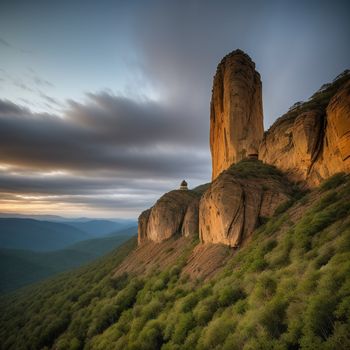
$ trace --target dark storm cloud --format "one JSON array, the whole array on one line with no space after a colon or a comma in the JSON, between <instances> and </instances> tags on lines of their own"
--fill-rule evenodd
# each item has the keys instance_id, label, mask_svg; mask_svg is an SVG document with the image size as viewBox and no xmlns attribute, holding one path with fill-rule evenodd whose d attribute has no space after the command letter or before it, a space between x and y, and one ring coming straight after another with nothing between
<instances>
[{"instance_id":1,"label":"dark storm cloud","mask_svg":"<svg viewBox=\"0 0 350 350\"><path fill-rule=\"evenodd\" d=\"M74 171L112 170L117 173L159 176L175 176L186 173L197 176L207 169L208 155L203 156L202 145L208 142L196 134L195 120L184 111L182 115L175 115L174 111L149 101L137 102L105 93L95 94L89 93L89 101L85 104L69 101L69 108L62 118L47 114L35 114L8 101L0 101L0 156L3 163L35 169L66 169Z\"/></svg>"},{"instance_id":2,"label":"dark storm cloud","mask_svg":"<svg viewBox=\"0 0 350 350\"><path fill-rule=\"evenodd\" d=\"M0 100L0 190L10 202L45 204L63 203L67 205L84 206L90 208L121 211L133 212L134 217L138 215L139 211L153 204L160 194L177 187L180 181L185 178L190 180L191 185L207 182L210 176L209 153L202 148L207 147L207 139L196 133L196 120L185 109L180 113L171 106L147 100L136 101L102 92L94 94L88 93L86 103L81 103L71 100L67 102L68 106L63 116L34 113L7 100Z\"/></svg>"},{"instance_id":3,"label":"dark storm cloud","mask_svg":"<svg viewBox=\"0 0 350 350\"><path fill-rule=\"evenodd\" d=\"M49 114L36 114L9 101L0 100L0 158L5 167L0 173L0 191L14 202L61 203L98 209L111 209L133 211L135 216L143 209L151 205L160 194L177 187L182 178L190 179L192 185L207 181L210 175L209 154L202 149L206 142L196 132L196 119L187 114L185 110L180 114L176 114L171 108L152 101L135 101L103 92L98 94L89 93L87 103L68 101L69 106L62 117Z\"/></svg>"},{"instance_id":4,"label":"dark storm cloud","mask_svg":"<svg viewBox=\"0 0 350 350\"><path fill-rule=\"evenodd\" d=\"M293 103L301 99L306 99L324 83L330 80L350 65L350 47L348 43L350 35L350 23L349 18L350 6L348 1L224 1L181 1L154 1L141 3L131 17L135 42L140 53L140 60L145 73L160 90L164 91L179 103L188 103L206 120L199 126L207 129L207 125L212 80L217 64L224 55L237 48L241 48L252 57L262 77L265 119L266 128L279 116L286 112Z\"/></svg>"}]
</instances>

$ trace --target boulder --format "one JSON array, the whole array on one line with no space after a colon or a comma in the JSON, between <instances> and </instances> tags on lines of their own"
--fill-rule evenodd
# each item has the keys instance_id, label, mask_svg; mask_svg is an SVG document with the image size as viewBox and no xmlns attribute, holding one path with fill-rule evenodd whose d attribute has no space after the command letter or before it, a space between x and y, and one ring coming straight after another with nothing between
<instances>
[{"instance_id":1,"label":"boulder","mask_svg":"<svg viewBox=\"0 0 350 350\"><path fill-rule=\"evenodd\" d=\"M233 247L237 247L246 239L250 237L262 218L271 217L278 206L290 198L290 190L282 177L265 175L259 176L241 176L234 171L232 167L220 174L201 198L199 208L199 228L200 240L205 243L222 243ZM258 161L251 160L248 162L258 162L261 167L265 167ZM257 173L260 172L258 166Z\"/></svg>"},{"instance_id":2,"label":"boulder","mask_svg":"<svg viewBox=\"0 0 350 350\"><path fill-rule=\"evenodd\" d=\"M174 190L163 195L151 209L142 213L139 219L139 225L138 230L139 234L138 239L139 243L146 241L160 242L168 239L173 236L182 232L182 227L187 209L193 200L197 198L198 194L189 190ZM188 219L190 222L190 215L188 215Z\"/></svg>"}]
</instances>

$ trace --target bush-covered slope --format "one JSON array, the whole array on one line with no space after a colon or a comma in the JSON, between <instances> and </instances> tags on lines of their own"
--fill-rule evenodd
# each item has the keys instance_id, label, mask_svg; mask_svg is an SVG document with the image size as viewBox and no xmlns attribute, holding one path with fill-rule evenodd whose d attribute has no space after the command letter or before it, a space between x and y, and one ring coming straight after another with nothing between
<instances>
[{"instance_id":1,"label":"bush-covered slope","mask_svg":"<svg viewBox=\"0 0 350 350\"><path fill-rule=\"evenodd\" d=\"M236 251L219 273L210 280L191 280L181 273L192 249L185 250L174 265L165 269L160 266L148 274L133 275L121 274L117 278L111 279L113 270L135 246L135 241L130 241L112 254L87 268L64 275L7 297L1 300L0 341L3 349L172 349L346 349L350 348L350 180L348 176L338 175L316 190L278 210L275 216L263 225L255 232L252 240Z\"/></svg>"}]
</instances>

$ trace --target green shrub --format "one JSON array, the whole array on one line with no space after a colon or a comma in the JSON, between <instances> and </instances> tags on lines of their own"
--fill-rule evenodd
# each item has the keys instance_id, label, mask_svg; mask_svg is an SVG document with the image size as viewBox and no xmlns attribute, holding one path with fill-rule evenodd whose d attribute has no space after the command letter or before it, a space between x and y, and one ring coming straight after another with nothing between
<instances>
[{"instance_id":1,"label":"green shrub","mask_svg":"<svg viewBox=\"0 0 350 350\"><path fill-rule=\"evenodd\" d=\"M213 296L211 296L199 302L193 311L193 314L196 321L198 325L204 325L208 323L212 318L214 314L218 307L217 299Z\"/></svg>"},{"instance_id":2,"label":"green shrub","mask_svg":"<svg viewBox=\"0 0 350 350\"><path fill-rule=\"evenodd\" d=\"M219 291L218 298L218 302L219 306L223 307L227 307L233 304L239 300L245 298L246 296L242 289L240 287L234 286L227 286L225 287Z\"/></svg>"},{"instance_id":3,"label":"green shrub","mask_svg":"<svg viewBox=\"0 0 350 350\"><path fill-rule=\"evenodd\" d=\"M276 209L273 215L276 216L278 216L286 211L295 203L295 199L293 198L290 199L280 204Z\"/></svg>"},{"instance_id":4,"label":"green shrub","mask_svg":"<svg viewBox=\"0 0 350 350\"><path fill-rule=\"evenodd\" d=\"M180 314L176 324L174 330L173 334L171 338L172 342L176 344L182 344L190 330L195 326L195 321L193 316L191 312L186 312L188 313Z\"/></svg>"},{"instance_id":5,"label":"green shrub","mask_svg":"<svg viewBox=\"0 0 350 350\"><path fill-rule=\"evenodd\" d=\"M265 305L259 318L259 321L262 325L267 331L270 337L279 338L281 334L287 330L287 325L285 321L286 307L287 309L288 303L280 297L275 297L269 302Z\"/></svg>"},{"instance_id":6,"label":"green shrub","mask_svg":"<svg viewBox=\"0 0 350 350\"><path fill-rule=\"evenodd\" d=\"M337 187L346 182L347 177L346 173L338 173L327 179L321 183L320 188L323 191L325 191L337 188Z\"/></svg>"},{"instance_id":7,"label":"green shrub","mask_svg":"<svg viewBox=\"0 0 350 350\"><path fill-rule=\"evenodd\" d=\"M223 317L217 318L209 323L207 327L203 329L202 335L200 339L198 348L204 350L208 349L209 350L214 349L224 343L226 338L234 329L236 325L235 321L231 318L227 316L221 316Z\"/></svg>"}]
</instances>

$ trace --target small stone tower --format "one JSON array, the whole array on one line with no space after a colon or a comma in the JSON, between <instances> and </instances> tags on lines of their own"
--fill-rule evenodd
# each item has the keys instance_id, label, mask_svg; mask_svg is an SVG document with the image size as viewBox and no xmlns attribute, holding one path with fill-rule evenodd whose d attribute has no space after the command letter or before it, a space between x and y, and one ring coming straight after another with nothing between
<instances>
[{"instance_id":1,"label":"small stone tower","mask_svg":"<svg viewBox=\"0 0 350 350\"><path fill-rule=\"evenodd\" d=\"M188 185L186 181L184 180L183 180L180 185L180 188L178 189L183 190L188 190Z\"/></svg>"}]
</instances>

